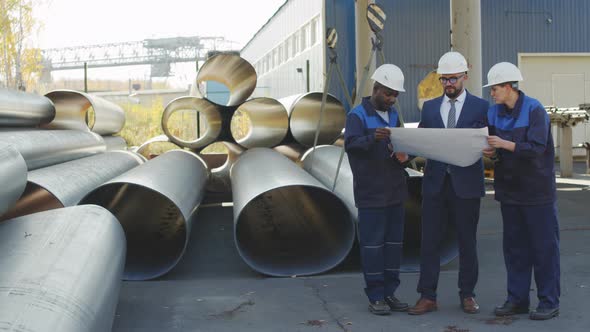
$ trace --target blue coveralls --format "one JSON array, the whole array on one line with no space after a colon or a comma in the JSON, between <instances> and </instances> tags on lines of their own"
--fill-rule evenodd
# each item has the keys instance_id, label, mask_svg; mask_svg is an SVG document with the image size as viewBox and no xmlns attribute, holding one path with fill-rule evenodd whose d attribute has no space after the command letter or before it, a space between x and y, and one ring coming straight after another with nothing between
<instances>
[{"instance_id":1,"label":"blue coveralls","mask_svg":"<svg viewBox=\"0 0 590 332\"><path fill-rule=\"evenodd\" d=\"M554 148L549 118L541 103L519 91L519 97L514 109L508 109L504 104L497 104L491 107L488 113L490 134L512 142L516 144L514 153L503 149L496 150L498 159L495 165L495 198L500 202L503 220L503 247L507 276L508 301L516 305L528 306L530 301L529 297L531 278L533 270L539 301L538 307L551 309L559 307L560 283L559 232L556 203L556 190L554 168Z\"/></svg>"},{"instance_id":2,"label":"blue coveralls","mask_svg":"<svg viewBox=\"0 0 590 332\"><path fill-rule=\"evenodd\" d=\"M389 124L375 111L367 96L361 104L351 110L347 117L345 135L345 146L353 176L355 204L358 209L358 227L362 267L366 285L365 292L371 302L383 301L384 297L393 296L400 283L399 273L403 241L404 213L403 203L407 196L406 174L404 168L392 154L388 147L388 141L375 141L374 134L376 128L399 126L398 114L394 107L388 110Z\"/></svg>"}]
</instances>

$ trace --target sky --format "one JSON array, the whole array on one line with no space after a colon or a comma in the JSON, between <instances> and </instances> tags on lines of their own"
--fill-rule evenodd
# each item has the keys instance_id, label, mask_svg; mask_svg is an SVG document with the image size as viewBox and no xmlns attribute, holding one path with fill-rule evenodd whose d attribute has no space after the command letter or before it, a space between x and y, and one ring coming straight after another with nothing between
<instances>
[{"instance_id":1,"label":"sky","mask_svg":"<svg viewBox=\"0 0 590 332\"><path fill-rule=\"evenodd\" d=\"M41 25L35 45L43 49L132 41L139 41L150 38L202 36L221 36L236 43L232 45L239 50L260 29L286 0L170 0L162 1L140 0L42 0L35 9L35 16ZM122 79L148 76L146 66L132 66L89 70L89 76L105 79L109 78ZM177 84L190 83L194 64L187 64L173 69L178 75L170 81ZM79 71L57 71L53 73L54 80L64 77L81 78Z\"/></svg>"}]
</instances>

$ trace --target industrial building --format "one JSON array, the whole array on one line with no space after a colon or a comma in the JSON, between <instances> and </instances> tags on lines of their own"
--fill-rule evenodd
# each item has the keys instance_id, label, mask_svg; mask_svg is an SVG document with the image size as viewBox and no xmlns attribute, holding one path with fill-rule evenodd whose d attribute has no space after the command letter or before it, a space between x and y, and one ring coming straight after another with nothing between
<instances>
[{"instance_id":1,"label":"industrial building","mask_svg":"<svg viewBox=\"0 0 590 332\"><path fill-rule=\"evenodd\" d=\"M480 70L469 73L472 81L485 76L490 66L501 61L509 61L519 66L525 79L520 86L526 93L538 99L546 106L573 107L590 103L590 21L586 18L590 10L590 2L583 0L519 0L444 1L434 0L397 0L393 1L375 1L388 15L382 32L384 61L398 65L405 74L406 93L402 94L399 102L404 119L408 122L420 121L417 85L435 68L439 57L451 49L452 11L458 16L467 14L461 10L481 10L481 51ZM349 92L354 92L358 87L364 62L358 61L367 57L372 50L368 34L361 40L355 26L366 25L366 17L354 16L363 6L360 1L346 0L337 1L287 0L241 51L241 55L255 66L258 74L258 85L254 95L278 98L308 91L322 91L330 60L324 37L327 28L336 28L338 33L337 62L342 69L344 81ZM573 145L590 140L590 125L574 129ZM344 94L334 73L329 91L346 104ZM484 88L480 93L489 98L489 88ZM476 87L468 87L473 94L480 94Z\"/></svg>"}]
</instances>

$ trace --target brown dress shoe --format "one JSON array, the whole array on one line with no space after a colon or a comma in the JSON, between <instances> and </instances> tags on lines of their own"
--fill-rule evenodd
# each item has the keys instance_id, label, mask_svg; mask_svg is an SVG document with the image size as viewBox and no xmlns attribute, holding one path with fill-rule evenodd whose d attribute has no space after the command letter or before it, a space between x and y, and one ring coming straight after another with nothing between
<instances>
[{"instance_id":1,"label":"brown dress shoe","mask_svg":"<svg viewBox=\"0 0 590 332\"><path fill-rule=\"evenodd\" d=\"M408 314L413 315L421 315L432 311L436 311L437 310L437 306L436 301L430 300L425 298L421 298L417 301L416 305L408 309Z\"/></svg>"},{"instance_id":2,"label":"brown dress shoe","mask_svg":"<svg viewBox=\"0 0 590 332\"><path fill-rule=\"evenodd\" d=\"M473 314L478 313L480 308L474 297L467 297L463 299L462 298L461 305L462 308L465 313Z\"/></svg>"}]
</instances>

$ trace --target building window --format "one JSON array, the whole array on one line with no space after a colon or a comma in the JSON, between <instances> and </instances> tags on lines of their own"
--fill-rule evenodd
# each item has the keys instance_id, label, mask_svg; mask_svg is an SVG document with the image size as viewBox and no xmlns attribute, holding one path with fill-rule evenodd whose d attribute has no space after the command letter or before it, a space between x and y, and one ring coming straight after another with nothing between
<instances>
[{"instance_id":1,"label":"building window","mask_svg":"<svg viewBox=\"0 0 590 332\"><path fill-rule=\"evenodd\" d=\"M302 27L300 35L300 47L301 51L305 50L307 47L307 43L306 45L308 38L307 39L308 29L308 25L304 25L306 26Z\"/></svg>"},{"instance_id":2,"label":"building window","mask_svg":"<svg viewBox=\"0 0 590 332\"><path fill-rule=\"evenodd\" d=\"M286 60L288 60L290 59L292 55L291 56L292 49L291 44L291 40L289 37L285 42L284 44L285 48L285 56Z\"/></svg>"},{"instance_id":3,"label":"building window","mask_svg":"<svg viewBox=\"0 0 590 332\"><path fill-rule=\"evenodd\" d=\"M293 35L292 39L293 51L293 56L299 52L299 42L300 44L299 36L299 32L297 32Z\"/></svg>"},{"instance_id":4,"label":"building window","mask_svg":"<svg viewBox=\"0 0 590 332\"><path fill-rule=\"evenodd\" d=\"M317 41L317 27L318 19L316 18L314 18L311 23L310 30L310 44L314 46Z\"/></svg>"}]
</instances>

